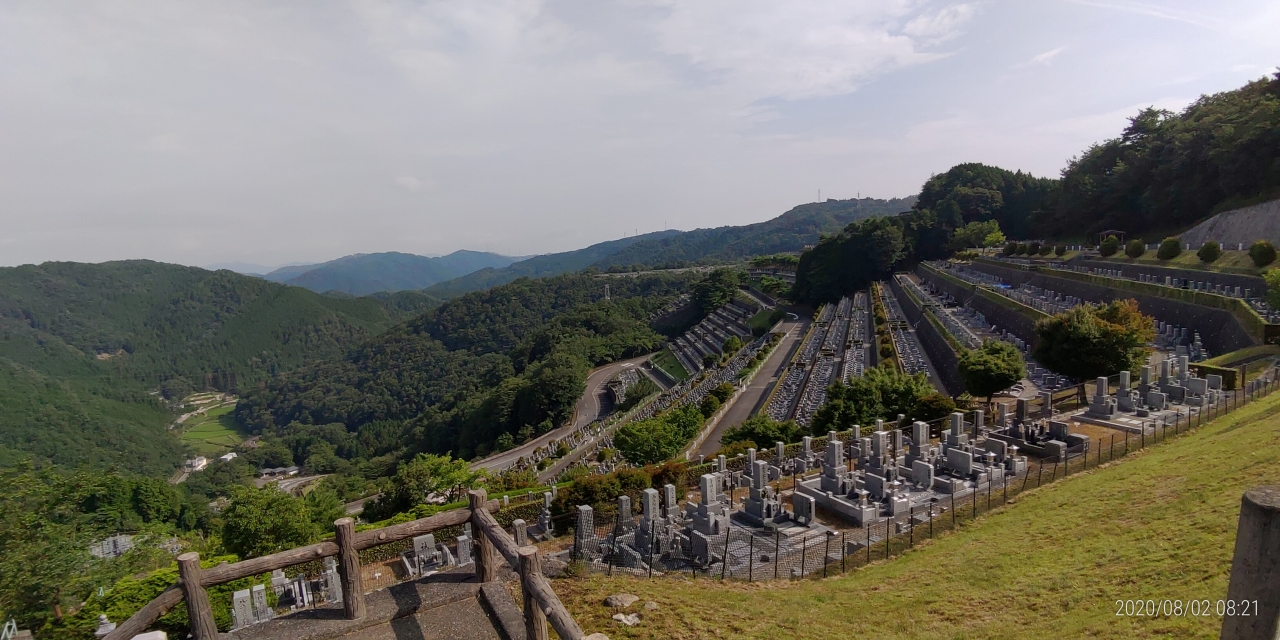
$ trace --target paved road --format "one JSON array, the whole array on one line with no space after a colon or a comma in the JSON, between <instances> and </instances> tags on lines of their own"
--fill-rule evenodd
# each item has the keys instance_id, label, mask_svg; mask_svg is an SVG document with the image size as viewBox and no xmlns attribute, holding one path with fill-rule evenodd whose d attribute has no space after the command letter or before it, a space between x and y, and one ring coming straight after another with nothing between
<instances>
[{"instance_id":1,"label":"paved road","mask_svg":"<svg viewBox=\"0 0 1280 640\"><path fill-rule=\"evenodd\" d=\"M625 369L639 366L650 356L646 355L605 365L591 371L588 376L584 393L575 404L575 416L569 425L563 426L515 448L472 464L472 468L499 471L512 465L521 457L529 455L534 449L545 445L551 440L563 437L588 424L600 416L600 395L608 380L618 373Z\"/></svg>"},{"instance_id":2,"label":"paved road","mask_svg":"<svg viewBox=\"0 0 1280 640\"><path fill-rule=\"evenodd\" d=\"M768 395L798 346L799 338L803 336L812 320L802 314L800 320L784 322L781 328L786 333L779 345L773 351L747 389L736 398L715 428L692 455L711 455L720 448L720 442L723 431L729 427L740 424L753 415ZM756 443L767 448L773 443Z\"/></svg>"}]
</instances>

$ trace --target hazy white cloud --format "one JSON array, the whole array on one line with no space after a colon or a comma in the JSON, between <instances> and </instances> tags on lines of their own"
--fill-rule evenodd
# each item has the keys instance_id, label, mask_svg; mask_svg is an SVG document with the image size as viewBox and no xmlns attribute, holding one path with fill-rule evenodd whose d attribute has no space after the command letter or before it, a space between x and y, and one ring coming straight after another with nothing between
<instances>
[{"instance_id":1,"label":"hazy white cloud","mask_svg":"<svg viewBox=\"0 0 1280 640\"><path fill-rule=\"evenodd\" d=\"M264 3L251 0L12 0L0 8L0 263L145 257L196 264L239 260L264 264L316 261L349 253L393 250L440 254L464 247L518 255L570 249L636 232L762 221L813 197L904 196L956 161L982 161L1051 174L1091 142L1116 134L1133 107L1229 89L1276 66L1280 9L1265 0L1225 0L1207 20L1190 0L1148 5L1117 0L1041 3L1006 0L813 0L785 3L756 0L630 0L614 3L525 0L319 0L303 3ZM1035 65L1038 73L991 72Z\"/></svg>"},{"instance_id":2,"label":"hazy white cloud","mask_svg":"<svg viewBox=\"0 0 1280 640\"><path fill-rule=\"evenodd\" d=\"M394 179L394 183L398 186L410 191L417 191L421 189L424 183L419 179L409 176L399 176Z\"/></svg>"},{"instance_id":3,"label":"hazy white cloud","mask_svg":"<svg viewBox=\"0 0 1280 640\"><path fill-rule=\"evenodd\" d=\"M961 35L961 30L974 16L976 12L976 5L967 3L942 7L938 10L931 13L926 13L913 18L903 29L903 33L926 41L935 43L949 40Z\"/></svg>"},{"instance_id":4,"label":"hazy white cloud","mask_svg":"<svg viewBox=\"0 0 1280 640\"><path fill-rule=\"evenodd\" d=\"M1056 48L1039 54L1026 61L1014 66L1015 69L1029 68L1028 67L1047 64L1065 50L1067 46L1061 46Z\"/></svg>"}]
</instances>

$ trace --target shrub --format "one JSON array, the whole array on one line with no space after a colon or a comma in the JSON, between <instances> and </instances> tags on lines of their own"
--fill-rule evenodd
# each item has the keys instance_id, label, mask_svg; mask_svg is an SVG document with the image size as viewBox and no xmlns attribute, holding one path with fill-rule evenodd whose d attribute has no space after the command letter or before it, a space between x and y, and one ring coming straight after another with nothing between
<instances>
[{"instance_id":1,"label":"shrub","mask_svg":"<svg viewBox=\"0 0 1280 640\"><path fill-rule=\"evenodd\" d=\"M1032 256L1039 254L1041 246L1039 242L1031 242L1027 245L1026 254Z\"/></svg>"},{"instance_id":2,"label":"shrub","mask_svg":"<svg viewBox=\"0 0 1280 640\"><path fill-rule=\"evenodd\" d=\"M1182 245L1180 239L1176 237L1164 238L1159 247L1157 253L1157 258L1161 260L1171 260L1179 255L1182 251Z\"/></svg>"},{"instance_id":3,"label":"shrub","mask_svg":"<svg viewBox=\"0 0 1280 640\"><path fill-rule=\"evenodd\" d=\"M1197 256L1203 263L1211 263L1220 258L1222 252L1219 243L1215 241L1208 241L1203 244L1201 248L1197 251Z\"/></svg>"},{"instance_id":4,"label":"shrub","mask_svg":"<svg viewBox=\"0 0 1280 640\"><path fill-rule=\"evenodd\" d=\"M1067 248L1065 244L1059 244L1054 247L1054 254L1059 257L1065 255Z\"/></svg>"},{"instance_id":5,"label":"shrub","mask_svg":"<svg viewBox=\"0 0 1280 640\"><path fill-rule=\"evenodd\" d=\"M1141 257L1146 251L1146 247L1144 241L1141 239L1133 239L1126 244L1125 251L1126 256L1135 259Z\"/></svg>"},{"instance_id":6,"label":"shrub","mask_svg":"<svg viewBox=\"0 0 1280 640\"><path fill-rule=\"evenodd\" d=\"M1114 236L1108 236L1099 246L1099 253L1104 257L1110 257L1116 254L1121 246L1118 238Z\"/></svg>"},{"instance_id":7,"label":"shrub","mask_svg":"<svg viewBox=\"0 0 1280 640\"><path fill-rule=\"evenodd\" d=\"M706 395L698 407L702 415L706 418L710 418L720 407L721 403L715 395Z\"/></svg>"},{"instance_id":8,"label":"shrub","mask_svg":"<svg viewBox=\"0 0 1280 640\"><path fill-rule=\"evenodd\" d=\"M1027 243L1018 243L1016 247L1015 255L1022 255L1027 253L1028 247Z\"/></svg>"},{"instance_id":9,"label":"shrub","mask_svg":"<svg viewBox=\"0 0 1280 640\"><path fill-rule=\"evenodd\" d=\"M1041 246L1039 252L1040 256L1048 256L1054 251L1054 247L1051 245L1046 243Z\"/></svg>"},{"instance_id":10,"label":"shrub","mask_svg":"<svg viewBox=\"0 0 1280 640\"><path fill-rule=\"evenodd\" d=\"M1018 243L1011 242L1005 245L1003 252L1005 256L1009 256L1013 255L1017 252L1018 248Z\"/></svg>"},{"instance_id":11,"label":"shrub","mask_svg":"<svg viewBox=\"0 0 1280 640\"><path fill-rule=\"evenodd\" d=\"M1277 252L1274 246L1268 240L1258 240L1249 248L1249 255L1256 267L1264 267L1274 262L1277 256Z\"/></svg>"},{"instance_id":12,"label":"shrub","mask_svg":"<svg viewBox=\"0 0 1280 640\"><path fill-rule=\"evenodd\" d=\"M879 354L881 358L889 358L893 356L894 352L892 346L889 344L882 343L879 349Z\"/></svg>"}]
</instances>

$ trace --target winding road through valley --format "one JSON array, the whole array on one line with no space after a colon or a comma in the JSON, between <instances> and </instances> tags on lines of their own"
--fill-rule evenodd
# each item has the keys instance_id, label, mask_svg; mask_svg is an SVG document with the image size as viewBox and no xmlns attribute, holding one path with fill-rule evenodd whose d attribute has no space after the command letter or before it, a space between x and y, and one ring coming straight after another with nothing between
<instances>
[{"instance_id":1,"label":"winding road through valley","mask_svg":"<svg viewBox=\"0 0 1280 640\"><path fill-rule=\"evenodd\" d=\"M639 367L650 355L646 355L604 365L593 370L588 374L585 391L576 403L573 419L566 425L551 431L515 448L473 463L472 468L498 472L510 467L520 458L528 455L537 448L546 445L550 440L562 438L587 425L601 415L601 398L610 379L625 369Z\"/></svg>"}]
</instances>

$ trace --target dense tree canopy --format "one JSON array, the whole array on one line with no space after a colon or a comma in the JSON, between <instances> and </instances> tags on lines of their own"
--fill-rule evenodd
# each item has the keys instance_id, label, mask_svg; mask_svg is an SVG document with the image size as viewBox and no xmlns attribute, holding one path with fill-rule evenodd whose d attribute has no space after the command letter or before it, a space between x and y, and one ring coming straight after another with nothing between
<instances>
[{"instance_id":1,"label":"dense tree canopy","mask_svg":"<svg viewBox=\"0 0 1280 640\"><path fill-rule=\"evenodd\" d=\"M1122 370L1136 370L1142 365L1150 350L1147 346L1155 337L1155 326L1152 318L1141 313L1136 302L1132 300L1118 300L1104 305L1085 304L1038 322L1035 328L1038 340L1034 353L1035 359L1042 365L1057 373L1079 379L1085 379L1116 374Z\"/></svg>"},{"instance_id":2,"label":"dense tree canopy","mask_svg":"<svg viewBox=\"0 0 1280 640\"><path fill-rule=\"evenodd\" d=\"M690 442L704 424L704 416L698 406L686 405L650 419L628 423L618 428L614 435L614 444L627 462L640 465L661 463L676 455L686 445Z\"/></svg>"},{"instance_id":3,"label":"dense tree canopy","mask_svg":"<svg viewBox=\"0 0 1280 640\"><path fill-rule=\"evenodd\" d=\"M405 426L400 442L406 452L452 453L465 458L491 451L499 436L510 433L516 442L549 430L567 419L583 389L589 367L656 350L664 338L648 327L648 318L681 293L697 276L682 274L602 279L589 275L571 275L535 280L522 279L494 289L467 294L357 347L344 358L321 362L308 369L275 378L262 389L248 393L237 407L238 418L269 435L283 437L307 424L342 424L348 432L361 432L370 422L401 421ZM342 458L341 443L330 440ZM610 290L610 300L604 300L606 283Z\"/></svg>"},{"instance_id":4,"label":"dense tree canopy","mask_svg":"<svg viewBox=\"0 0 1280 640\"><path fill-rule=\"evenodd\" d=\"M875 367L867 369L862 377L853 378L848 384L837 382L828 389L828 401L815 413L811 428L814 435L822 435L831 430L849 430L855 425L865 426L874 425L876 418L891 420L896 419L898 414L912 415L922 399L936 392L923 374L907 375L890 368Z\"/></svg>"},{"instance_id":5,"label":"dense tree canopy","mask_svg":"<svg viewBox=\"0 0 1280 640\"><path fill-rule=\"evenodd\" d=\"M1057 205L1049 207L1037 226L1039 234L1057 237L1076 237L1114 228L1132 233L1190 225L1214 212L1280 196L1280 72L1275 77L1257 80L1239 89L1201 97L1178 114L1154 108L1145 109L1131 119L1121 136L1093 146L1069 164L1064 173Z\"/></svg>"},{"instance_id":6,"label":"dense tree canopy","mask_svg":"<svg viewBox=\"0 0 1280 640\"><path fill-rule=\"evenodd\" d=\"M741 442L749 442L758 448L770 448L777 442L790 443L798 441L804 433L800 427L792 420L784 421L774 421L763 415L756 415L739 424L726 429L721 439L722 445L729 445Z\"/></svg>"},{"instance_id":7,"label":"dense tree canopy","mask_svg":"<svg viewBox=\"0 0 1280 640\"><path fill-rule=\"evenodd\" d=\"M1012 344L997 340L988 340L978 349L967 350L960 354L958 367L958 371L967 391L973 395L987 397L989 402L991 396L1015 384L1026 375L1025 368L1021 355Z\"/></svg>"}]
</instances>

